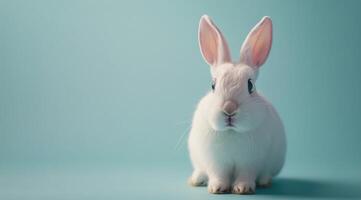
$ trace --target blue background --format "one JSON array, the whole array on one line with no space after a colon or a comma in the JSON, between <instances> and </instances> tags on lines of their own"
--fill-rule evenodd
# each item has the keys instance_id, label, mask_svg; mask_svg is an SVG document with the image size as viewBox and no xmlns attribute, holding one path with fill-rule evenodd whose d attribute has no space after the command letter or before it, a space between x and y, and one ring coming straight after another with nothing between
<instances>
[{"instance_id":1,"label":"blue background","mask_svg":"<svg viewBox=\"0 0 361 200\"><path fill-rule=\"evenodd\" d=\"M0 199L139 199L144 198L167 199L249 199L312 198L361 199L361 135L360 131L361 107L361 72L359 63L361 39L361 1L173 1L10 1L0 0ZM223 32L230 46L234 60L238 60L240 47L249 30L266 14L274 20L274 43L268 60L262 70L256 86L277 108L285 124L288 140L288 152L285 168L271 189L257 190L258 195L241 197L234 195L209 195L205 188L192 188L185 183L192 170L187 155L186 140L193 112L198 101L210 88L209 68L203 60L198 48L197 33L199 19L202 14L209 14Z\"/></svg>"}]
</instances>

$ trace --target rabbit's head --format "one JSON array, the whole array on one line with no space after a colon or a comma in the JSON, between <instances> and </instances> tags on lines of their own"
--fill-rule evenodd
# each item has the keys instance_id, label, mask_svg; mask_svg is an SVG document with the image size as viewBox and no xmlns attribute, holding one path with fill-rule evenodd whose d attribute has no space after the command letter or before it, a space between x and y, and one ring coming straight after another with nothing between
<instances>
[{"instance_id":1,"label":"rabbit's head","mask_svg":"<svg viewBox=\"0 0 361 200\"><path fill-rule=\"evenodd\" d=\"M218 131L231 129L238 130L242 129L239 124L241 120L249 122L250 126L260 120L258 116L262 116L262 109L259 110L256 103L258 95L255 89L255 84L259 69L266 60L270 51L272 42L272 22L269 17L265 17L251 30L243 44L240 51L240 61L235 63L232 62L228 46L226 41L221 32L207 15L201 17L199 28L199 44L203 58L210 66L212 78L212 91L209 95L213 96L209 100L206 116L212 128Z\"/></svg>"}]
</instances>

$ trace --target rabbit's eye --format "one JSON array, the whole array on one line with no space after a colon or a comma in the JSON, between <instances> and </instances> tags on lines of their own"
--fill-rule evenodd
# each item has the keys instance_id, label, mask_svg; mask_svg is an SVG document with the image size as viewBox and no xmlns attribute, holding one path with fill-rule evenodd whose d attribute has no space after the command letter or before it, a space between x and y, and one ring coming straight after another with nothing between
<instances>
[{"instance_id":1,"label":"rabbit's eye","mask_svg":"<svg viewBox=\"0 0 361 200\"><path fill-rule=\"evenodd\" d=\"M214 92L215 89L215 83L216 85L215 80L213 80L212 83L211 87Z\"/></svg>"},{"instance_id":2,"label":"rabbit's eye","mask_svg":"<svg viewBox=\"0 0 361 200\"><path fill-rule=\"evenodd\" d=\"M253 83L252 79L248 79L248 88L249 94L253 93L255 91L255 87Z\"/></svg>"}]
</instances>

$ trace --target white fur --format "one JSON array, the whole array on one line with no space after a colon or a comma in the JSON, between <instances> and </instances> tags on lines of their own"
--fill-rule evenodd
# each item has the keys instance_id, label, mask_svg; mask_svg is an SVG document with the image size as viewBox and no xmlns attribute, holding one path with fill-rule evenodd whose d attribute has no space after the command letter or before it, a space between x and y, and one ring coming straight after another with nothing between
<instances>
[{"instance_id":1,"label":"white fur","mask_svg":"<svg viewBox=\"0 0 361 200\"><path fill-rule=\"evenodd\" d=\"M208 190L212 193L221 193L230 191L241 194L254 192L256 183L260 185L268 185L273 177L279 173L284 163L286 150L286 142L284 129L281 120L273 106L263 97L255 91L249 95L247 81L249 79L256 80L258 72L260 66L252 67L244 63L230 63L226 62L211 67L212 78L216 80L216 88L201 99L194 114L193 120L188 142L190 156L194 169L194 171L190 179L190 183L195 186L208 184ZM239 104L235 118L234 126L230 127L226 125L222 106L224 102L231 99ZM210 20L208 16L206 20Z\"/></svg>"}]
</instances>

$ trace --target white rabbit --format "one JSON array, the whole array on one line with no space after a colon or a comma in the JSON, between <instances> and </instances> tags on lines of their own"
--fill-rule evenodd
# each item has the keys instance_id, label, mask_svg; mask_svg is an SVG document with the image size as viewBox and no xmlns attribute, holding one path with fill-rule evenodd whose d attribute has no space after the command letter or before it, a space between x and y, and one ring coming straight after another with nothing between
<instances>
[{"instance_id":1,"label":"white rabbit","mask_svg":"<svg viewBox=\"0 0 361 200\"><path fill-rule=\"evenodd\" d=\"M190 156L194 169L189 181L191 185L196 186L208 185L208 192L213 193L223 193L230 192L240 194L246 194L255 193L255 186L270 186L272 177L278 174L283 166L286 152L286 141L284 128L281 119L272 105L254 89L259 69L268 57L272 42L272 22L269 17L265 17L251 30L241 48L240 53L240 62L232 63L228 47L222 34L207 15L201 17L199 28L199 45L204 59L209 64L213 81L212 90L200 101L194 114L193 120L188 142Z\"/></svg>"}]
</instances>

